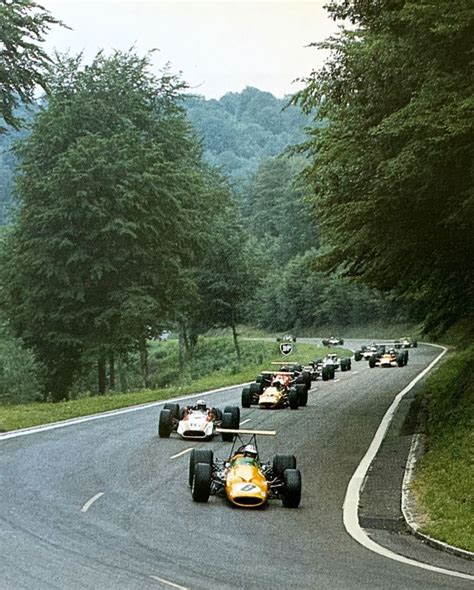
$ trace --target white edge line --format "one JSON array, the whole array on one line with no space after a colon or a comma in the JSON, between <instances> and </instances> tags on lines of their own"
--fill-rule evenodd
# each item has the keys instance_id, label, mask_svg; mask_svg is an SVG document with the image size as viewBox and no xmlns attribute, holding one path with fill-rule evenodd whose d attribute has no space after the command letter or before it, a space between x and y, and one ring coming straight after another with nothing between
<instances>
[{"instance_id":1,"label":"white edge line","mask_svg":"<svg viewBox=\"0 0 474 590\"><path fill-rule=\"evenodd\" d=\"M192 451L194 447L190 447L170 457L172 459L178 458L179 457L183 455Z\"/></svg>"},{"instance_id":2,"label":"white edge line","mask_svg":"<svg viewBox=\"0 0 474 590\"><path fill-rule=\"evenodd\" d=\"M91 505L102 496L104 495L104 492L99 492L91 498L82 506L81 511L82 512L87 512Z\"/></svg>"},{"instance_id":3,"label":"white edge line","mask_svg":"<svg viewBox=\"0 0 474 590\"><path fill-rule=\"evenodd\" d=\"M188 588L166 580L154 575L150 575L149 577L154 580L166 585L168 585L179 590L189 590Z\"/></svg>"},{"instance_id":4,"label":"white edge line","mask_svg":"<svg viewBox=\"0 0 474 590\"><path fill-rule=\"evenodd\" d=\"M249 418L247 419L246 419L240 422L240 426L241 426L251 421L251 419Z\"/></svg>"},{"instance_id":5,"label":"white edge line","mask_svg":"<svg viewBox=\"0 0 474 590\"><path fill-rule=\"evenodd\" d=\"M150 408L162 405L169 402L175 402L202 397L244 386L249 383L237 384L203 392L194 394L189 394L181 397L165 399L138 405L90 415L52 423L8 432L4 433L0 433L0 441L18 437L75 425L90 421L106 418Z\"/></svg>"},{"instance_id":6,"label":"white edge line","mask_svg":"<svg viewBox=\"0 0 474 590\"><path fill-rule=\"evenodd\" d=\"M358 517L358 511L361 489L370 466L381 445L383 439L398 406L404 396L437 364L446 353L448 349L443 346L425 343L426 345L442 349L442 352L397 395L385 414L366 453L356 469L349 483L343 505L343 520L346 530L351 537L364 547L384 557L409 565L438 573L469 580L474 580L474 576L420 562L397 554L375 543L367 534L360 525Z\"/></svg>"}]
</instances>

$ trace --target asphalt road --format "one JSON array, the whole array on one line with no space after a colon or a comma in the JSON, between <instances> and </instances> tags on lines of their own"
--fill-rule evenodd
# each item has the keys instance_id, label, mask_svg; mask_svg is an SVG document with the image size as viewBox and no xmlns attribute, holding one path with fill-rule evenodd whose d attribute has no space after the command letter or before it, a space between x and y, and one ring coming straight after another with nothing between
<instances>
[{"instance_id":1,"label":"asphalt road","mask_svg":"<svg viewBox=\"0 0 474 590\"><path fill-rule=\"evenodd\" d=\"M349 480L367 448L392 398L436 356L437 350L422 346L410 352L410 363L403 368L369 370L366 362L353 363L352 372L337 373L335 382L315 382L306 409L269 411L254 408L242 410L241 421L248 420L244 428L277 429L277 436L259 439L260 454L267 459L277 452L296 454L303 481L302 505L297 509L286 509L276 500L259 510L234 509L221 498L211 497L208 504L194 504L187 484L189 453L178 454L194 446L213 449L217 456L226 456L231 446L216 439L211 442L192 443L177 438L159 439L157 435L158 406L60 428L0 441L0 590L91 589L105 590L174 588L205 589L234 589L285 588L338 590L379 589L445 590L473 587L471 582L401 564L371 552L356 543L345 531L342 521L342 505ZM432 550L428 557L433 563L474 574L474 564ZM215 406L240 405L240 389L233 388L206 397ZM407 539L393 534L387 542L392 551L407 547ZM416 543L408 551L416 555Z\"/></svg>"}]
</instances>

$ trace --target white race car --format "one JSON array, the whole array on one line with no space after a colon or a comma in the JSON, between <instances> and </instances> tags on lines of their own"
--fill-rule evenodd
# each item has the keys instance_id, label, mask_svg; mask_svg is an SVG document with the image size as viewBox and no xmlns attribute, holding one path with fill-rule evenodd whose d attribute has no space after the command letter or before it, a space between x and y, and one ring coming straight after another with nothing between
<instances>
[{"instance_id":1,"label":"white race car","mask_svg":"<svg viewBox=\"0 0 474 590\"><path fill-rule=\"evenodd\" d=\"M166 403L160 413L158 427L158 433L160 438L169 438L170 434L175 431L183 438L188 439L209 439L216 434L216 428L222 428L235 430L239 429L240 421L240 408L235 406L226 406L223 412L217 408L208 407L205 401L200 400L193 406L185 406L181 408L177 403ZM226 433L222 433L222 440L232 442L233 436Z\"/></svg>"},{"instance_id":2,"label":"white race car","mask_svg":"<svg viewBox=\"0 0 474 590\"><path fill-rule=\"evenodd\" d=\"M322 345L325 346L336 346L341 345L341 347L344 343L344 341L342 338L338 338L334 336L330 336L332 337L326 339L322 339Z\"/></svg>"}]
</instances>

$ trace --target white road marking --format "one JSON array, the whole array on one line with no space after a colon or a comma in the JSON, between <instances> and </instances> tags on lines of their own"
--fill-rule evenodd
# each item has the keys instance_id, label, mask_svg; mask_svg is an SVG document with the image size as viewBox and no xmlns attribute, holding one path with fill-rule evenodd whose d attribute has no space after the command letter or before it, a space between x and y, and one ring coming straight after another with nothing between
<instances>
[{"instance_id":1,"label":"white road marking","mask_svg":"<svg viewBox=\"0 0 474 590\"><path fill-rule=\"evenodd\" d=\"M170 586L179 590L189 590L189 589L185 587L158 577L159 576L150 575L150 578L163 584Z\"/></svg>"},{"instance_id":2,"label":"white road marking","mask_svg":"<svg viewBox=\"0 0 474 590\"><path fill-rule=\"evenodd\" d=\"M250 417L249 419L244 420L240 422L240 426L241 426L251 421Z\"/></svg>"},{"instance_id":3,"label":"white road marking","mask_svg":"<svg viewBox=\"0 0 474 590\"><path fill-rule=\"evenodd\" d=\"M4 433L0 433L0 441L9 439L66 427L120 415L148 409L162 405L168 402L177 402L191 399L200 398L236 388L240 388L250 383L250 382L229 386L194 394L190 394L180 397L156 401L134 406L91 415L33 427L8 432Z\"/></svg>"},{"instance_id":4,"label":"white road marking","mask_svg":"<svg viewBox=\"0 0 474 590\"><path fill-rule=\"evenodd\" d=\"M346 530L350 536L367 549L382 556L402 563L434 572L451 576L474 581L474 576L420 562L397 554L379 545L373 541L359 524L358 511L361 489L368 470L380 446L398 406L404 396L436 365L447 352L447 348L437 345L429 344L427 345L442 349L441 353L414 379L397 395L385 414L368 449L349 482L343 506L343 520Z\"/></svg>"},{"instance_id":5,"label":"white road marking","mask_svg":"<svg viewBox=\"0 0 474 590\"><path fill-rule=\"evenodd\" d=\"M87 501L82 507L81 510L81 512L87 512L91 505L102 496L104 495L104 492L100 492L98 493Z\"/></svg>"},{"instance_id":6,"label":"white road marking","mask_svg":"<svg viewBox=\"0 0 474 590\"><path fill-rule=\"evenodd\" d=\"M352 371L352 374L355 375L359 374L359 371Z\"/></svg>"},{"instance_id":7,"label":"white road marking","mask_svg":"<svg viewBox=\"0 0 474 590\"><path fill-rule=\"evenodd\" d=\"M192 448L188 448L170 457L172 459L177 458L183 455L192 451L194 447L190 447Z\"/></svg>"},{"instance_id":8,"label":"white road marking","mask_svg":"<svg viewBox=\"0 0 474 590\"><path fill-rule=\"evenodd\" d=\"M335 383L340 381L340 378L335 379L333 380L334 382Z\"/></svg>"}]
</instances>

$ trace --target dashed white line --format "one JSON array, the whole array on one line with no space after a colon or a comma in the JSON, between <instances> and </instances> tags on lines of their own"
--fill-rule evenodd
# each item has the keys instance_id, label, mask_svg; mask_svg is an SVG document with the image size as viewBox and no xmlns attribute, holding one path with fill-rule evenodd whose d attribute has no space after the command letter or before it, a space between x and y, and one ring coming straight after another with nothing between
<instances>
[{"instance_id":1,"label":"dashed white line","mask_svg":"<svg viewBox=\"0 0 474 590\"><path fill-rule=\"evenodd\" d=\"M359 371L352 371L352 374L355 375L359 374Z\"/></svg>"},{"instance_id":2,"label":"dashed white line","mask_svg":"<svg viewBox=\"0 0 474 590\"><path fill-rule=\"evenodd\" d=\"M251 421L250 417L249 419L244 420L240 422L240 426L241 426Z\"/></svg>"},{"instance_id":3,"label":"dashed white line","mask_svg":"<svg viewBox=\"0 0 474 590\"><path fill-rule=\"evenodd\" d=\"M150 575L150 578L161 583L177 589L180 590L189 590L189 589L185 587L169 581L153 575Z\"/></svg>"},{"instance_id":4,"label":"dashed white line","mask_svg":"<svg viewBox=\"0 0 474 590\"><path fill-rule=\"evenodd\" d=\"M341 380L338 378L336 379L334 379L334 383L338 382Z\"/></svg>"},{"instance_id":5,"label":"dashed white line","mask_svg":"<svg viewBox=\"0 0 474 590\"><path fill-rule=\"evenodd\" d=\"M192 451L194 447L190 447L192 448L188 448L170 457L172 459L178 458L179 457Z\"/></svg>"},{"instance_id":6,"label":"dashed white line","mask_svg":"<svg viewBox=\"0 0 474 590\"><path fill-rule=\"evenodd\" d=\"M91 498L82 506L81 511L82 512L87 512L91 505L102 496L104 495L104 492L99 492Z\"/></svg>"}]
</instances>

